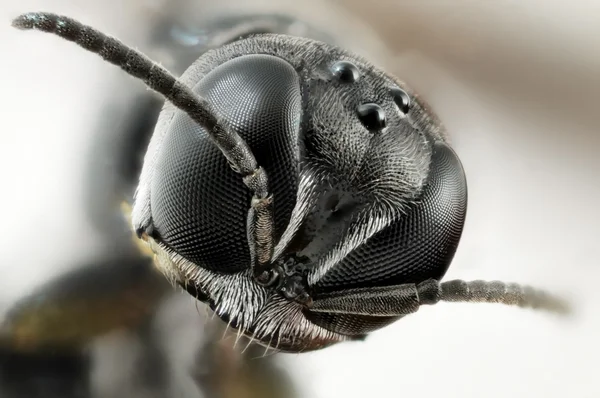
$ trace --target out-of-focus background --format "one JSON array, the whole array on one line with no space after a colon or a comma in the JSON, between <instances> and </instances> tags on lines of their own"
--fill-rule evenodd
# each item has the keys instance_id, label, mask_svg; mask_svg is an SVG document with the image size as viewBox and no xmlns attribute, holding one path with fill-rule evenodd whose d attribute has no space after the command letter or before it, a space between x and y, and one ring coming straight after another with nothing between
<instances>
[{"instance_id":1,"label":"out-of-focus background","mask_svg":"<svg viewBox=\"0 0 600 398\"><path fill-rule=\"evenodd\" d=\"M456 397L600 397L599 364L600 260L597 254L600 236L600 1L511 0L363 1L220 1L212 3L198 0L193 8L200 21L218 12L277 11L305 20L333 35L345 46L367 57L415 87L444 121L466 170L469 186L469 209L462 241L447 278L498 279L529 284L566 296L574 305L574 314L568 318L493 305L441 304L423 310L371 335L365 342L340 345L317 353L273 356L274 380L285 381L298 397L431 396ZM8 318L16 303L34 295L50 281L71 272L108 249L97 227L90 224L83 186L103 117L110 119L128 111L133 90L144 90L115 68L75 46L50 35L10 29L10 19L22 12L42 10L68 14L123 39L167 65L172 61L168 50L151 47L152 21L165 12L177 17L177 6L167 0L22 0L0 4L1 98L0 183L0 324ZM234 345L232 339L213 338L214 331L206 326L206 310L183 294L168 295L151 325L136 333L114 332L93 342L90 369L95 396L186 397L219 395L198 388L199 380L217 380L209 368L235 361L222 351L209 361L198 360L206 346ZM266 360L249 358L249 367L259 368ZM96 159L95 168L111 167Z\"/></svg>"}]
</instances>

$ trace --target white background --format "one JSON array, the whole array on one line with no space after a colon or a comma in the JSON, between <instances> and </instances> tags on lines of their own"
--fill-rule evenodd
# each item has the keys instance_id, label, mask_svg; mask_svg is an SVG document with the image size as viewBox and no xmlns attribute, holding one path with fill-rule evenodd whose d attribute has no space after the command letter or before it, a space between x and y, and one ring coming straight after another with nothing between
<instances>
[{"instance_id":1,"label":"white background","mask_svg":"<svg viewBox=\"0 0 600 398\"><path fill-rule=\"evenodd\" d=\"M574 303L575 313L567 319L541 313L489 305L438 304L372 335L365 343L341 345L321 352L283 357L307 397L415 396L466 397L600 397L600 304L598 243L600 239L600 22L600 1L506 0L407 1L373 0L362 3L338 0L338 4L369 22L373 31L363 30L344 14L312 3L295 9L322 22L335 21L365 41L355 41L358 52L376 52L383 65L423 93L446 124L466 170L469 184L469 211L463 239L447 278L496 279L526 283L562 294ZM96 115L94 92L101 91L102 77L119 74L102 60L52 36L11 30L9 19L21 12L41 9L68 13L117 36L127 34L133 45L144 36L138 5L116 1L2 0L0 14L1 143L0 147L0 318L11 302L95 249L94 234L81 220L83 210L76 193L85 154L89 121ZM262 7L291 7L285 2L260 1ZM382 54L382 46L388 46L390 54ZM221 8L232 3L220 1Z\"/></svg>"}]
</instances>

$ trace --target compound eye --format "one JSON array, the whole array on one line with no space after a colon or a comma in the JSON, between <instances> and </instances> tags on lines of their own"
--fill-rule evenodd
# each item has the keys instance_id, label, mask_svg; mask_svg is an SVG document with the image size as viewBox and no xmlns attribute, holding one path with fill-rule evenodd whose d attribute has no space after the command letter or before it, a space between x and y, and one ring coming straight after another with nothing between
<instances>
[{"instance_id":1,"label":"compound eye","mask_svg":"<svg viewBox=\"0 0 600 398\"><path fill-rule=\"evenodd\" d=\"M404 114L408 113L410 109L411 101L409 95L403 90L399 88L393 88L391 91L394 101L399 110Z\"/></svg>"},{"instance_id":2,"label":"compound eye","mask_svg":"<svg viewBox=\"0 0 600 398\"><path fill-rule=\"evenodd\" d=\"M360 72L357 66L352 63L348 61L338 61L332 66L331 70L333 74L340 82L345 83L351 83L357 81L360 77Z\"/></svg>"},{"instance_id":3,"label":"compound eye","mask_svg":"<svg viewBox=\"0 0 600 398\"><path fill-rule=\"evenodd\" d=\"M183 112L176 112L166 128L163 141L160 146L151 183L150 207L154 230L159 241L171 251L200 267L218 272L236 272L250 267L250 254L247 237L247 219L252 195L243 182L241 176L232 170L222 152L214 145L207 132ZM227 61L211 70L192 89L212 104L250 147L257 161L265 170L269 178L270 189L278 208L275 214L275 233L280 234L286 226L295 203L297 184L297 170L299 122L302 111L299 77L293 66L283 59L269 55L246 55Z\"/></svg>"},{"instance_id":4,"label":"compound eye","mask_svg":"<svg viewBox=\"0 0 600 398\"><path fill-rule=\"evenodd\" d=\"M373 103L366 103L368 104L363 104L358 107L357 112L359 119L364 126L370 131L374 132L379 131L386 127L386 118L384 110L378 105Z\"/></svg>"},{"instance_id":5,"label":"compound eye","mask_svg":"<svg viewBox=\"0 0 600 398\"><path fill-rule=\"evenodd\" d=\"M332 268L313 286L316 296L347 289L397 285L407 283L419 283L429 279L441 279L446 272L457 248L461 236L466 214L467 198L466 180L460 161L452 149L443 142L433 143L430 172L426 184L419 198L408 207L408 212L404 215L351 252ZM313 322L327 329L348 335L361 335L382 327L397 319L392 317L374 317L370 316L313 312L305 311L306 316Z\"/></svg>"},{"instance_id":6,"label":"compound eye","mask_svg":"<svg viewBox=\"0 0 600 398\"><path fill-rule=\"evenodd\" d=\"M374 235L367 241L349 254L333 268L315 285L315 289L325 292L362 287L367 287L408 283L418 283L428 279L440 279L448 269L459 243L466 215L467 199L466 179L460 162L454 151L443 142L436 142L433 146L433 151L428 179L418 199L410 205L405 214L386 228Z\"/></svg>"}]
</instances>

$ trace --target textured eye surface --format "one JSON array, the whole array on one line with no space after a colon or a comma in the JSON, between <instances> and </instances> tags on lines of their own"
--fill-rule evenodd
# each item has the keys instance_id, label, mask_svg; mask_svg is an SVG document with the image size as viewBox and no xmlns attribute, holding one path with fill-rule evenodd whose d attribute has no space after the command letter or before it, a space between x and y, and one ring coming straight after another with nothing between
<instances>
[{"instance_id":1,"label":"textured eye surface","mask_svg":"<svg viewBox=\"0 0 600 398\"><path fill-rule=\"evenodd\" d=\"M441 279L448 268L458 245L466 215L467 195L466 181L460 161L452 149L442 142L434 143L430 175L420 199L413 204L406 215L374 236L343 259L337 266L333 268L318 282L317 289L324 291L334 289L351 288L419 282L430 278Z\"/></svg>"},{"instance_id":2,"label":"textured eye surface","mask_svg":"<svg viewBox=\"0 0 600 398\"><path fill-rule=\"evenodd\" d=\"M392 92L393 99L395 103L398 108L402 113L407 114L410 108L411 103L410 98L407 93L403 90L399 88L394 88L390 91Z\"/></svg>"},{"instance_id":3,"label":"textured eye surface","mask_svg":"<svg viewBox=\"0 0 600 398\"><path fill-rule=\"evenodd\" d=\"M243 184L240 176L231 169L222 153L210 140L205 131L182 112L176 114L170 124L158 158L153 181L151 203L154 228L160 240L183 257L205 268L225 272L232 272L249 266L250 253L247 241L246 222L251 193ZM293 67L282 59L267 55L247 55L224 63L210 72L194 87L194 91L204 97L222 112L231 125L250 146L257 160L268 174L271 189L276 203L275 220L276 233L280 235L288 220L294 203L297 186L297 144L301 107L299 79Z\"/></svg>"},{"instance_id":4,"label":"textured eye surface","mask_svg":"<svg viewBox=\"0 0 600 398\"><path fill-rule=\"evenodd\" d=\"M347 83L351 83L357 81L360 77L360 71L356 65L348 61L339 61L334 64L331 69L333 74L340 82Z\"/></svg>"},{"instance_id":5,"label":"textured eye surface","mask_svg":"<svg viewBox=\"0 0 600 398\"><path fill-rule=\"evenodd\" d=\"M381 231L350 253L326 274L314 287L317 292L326 293L344 289L402 284L407 283L418 283L430 278L438 280L444 276L453 258L461 236L466 214L467 196L466 180L460 161L452 149L442 142L438 142L433 145L433 153L429 178L420 199L415 202L405 216ZM321 326L343 333L351 331L355 334L366 333L378 327L385 319L361 316L339 316L331 314L312 314L308 312L307 317ZM389 323L396 319L388 318Z\"/></svg>"},{"instance_id":6,"label":"textured eye surface","mask_svg":"<svg viewBox=\"0 0 600 398\"><path fill-rule=\"evenodd\" d=\"M386 118L384 110L379 105L372 103L366 103L368 104L363 104L358 107L357 110L358 117L362 124L370 131L379 131L386 127Z\"/></svg>"}]
</instances>

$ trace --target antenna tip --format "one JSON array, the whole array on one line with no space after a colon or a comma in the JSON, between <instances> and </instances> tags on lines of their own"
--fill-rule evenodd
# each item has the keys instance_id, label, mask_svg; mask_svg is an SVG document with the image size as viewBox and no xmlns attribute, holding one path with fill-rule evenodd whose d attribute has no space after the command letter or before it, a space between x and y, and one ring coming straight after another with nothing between
<instances>
[{"instance_id":1,"label":"antenna tip","mask_svg":"<svg viewBox=\"0 0 600 398\"><path fill-rule=\"evenodd\" d=\"M52 20L54 15L49 13L39 12L30 12L28 13L22 14L13 19L11 23L12 27L22 30L29 30L33 29L48 30L52 28L53 24Z\"/></svg>"},{"instance_id":2,"label":"antenna tip","mask_svg":"<svg viewBox=\"0 0 600 398\"><path fill-rule=\"evenodd\" d=\"M31 13L26 13L28 14L23 14L13 19L11 25L15 28L22 30L32 29L34 24L35 19L35 15Z\"/></svg>"},{"instance_id":3,"label":"antenna tip","mask_svg":"<svg viewBox=\"0 0 600 398\"><path fill-rule=\"evenodd\" d=\"M562 316L572 316L574 313L574 309L572 303L568 300L562 297L557 296L553 296L547 293L543 292L538 292L539 296L532 299L531 308L538 309L544 309Z\"/></svg>"}]
</instances>

